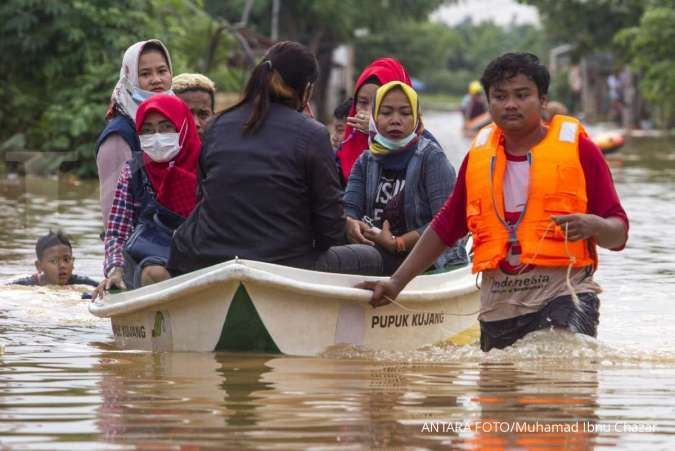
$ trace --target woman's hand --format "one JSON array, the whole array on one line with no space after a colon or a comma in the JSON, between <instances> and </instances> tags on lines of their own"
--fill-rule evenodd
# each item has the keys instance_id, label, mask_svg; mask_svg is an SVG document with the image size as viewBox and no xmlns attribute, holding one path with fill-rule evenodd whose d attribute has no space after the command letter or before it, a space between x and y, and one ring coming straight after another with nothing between
<instances>
[{"instance_id":1,"label":"woman's hand","mask_svg":"<svg viewBox=\"0 0 675 451\"><path fill-rule=\"evenodd\" d=\"M102 298L107 290L108 291L113 287L117 287L121 289L127 289L126 285L123 280L123 268L116 265L110 273L107 278L103 280L93 292L92 295L92 301L96 300L98 297Z\"/></svg>"},{"instance_id":2,"label":"woman's hand","mask_svg":"<svg viewBox=\"0 0 675 451\"><path fill-rule=\"evenodd\" d=\"M370 227L362 221L347 217L346 220L346 234L348 239L351 243L360 244L366 244L372 246L374 246L375 243L369 240L364 236L364 232L370 230Z\"/></svg>"},{"instance_id":3,"label":"woman's hand","mask_svg":"<svg viewBox=\"0 0 675 451\"><path fill-rule=\"evenodd\" d=\"M369 131L369 123L370 115L364 111L360 111L355 116L351 116L347 117L346 121L346 125L350 126L359 131L367 135Z\"/></svg>"},{"instance_id":4,"label":"woman's hand","mask_svg":"<svg viewBox=\"0 0 675 451\"><path fill-rule=\"evenodd\" d=\"M370 240L380 247L384 249L388 252L392 254L396 252L396 245L395 238L392 234L390 228L389 222L385 220L382 226L382 232L377 233L372 229L366 230L363 234L366 238Z\"/></svg>"},{"instance_id":5,"label":"woman's hand","mask_svg":"<svg viewBox=\"0 0 675 451\"><path fill-rule=\"evenodd\" d=\"M341 143L342 141L342 135L340 135L336 133L332 133L330 136L332 148L337 149Z\"/></svg>"},{"instance_id":6,"label":"woman's hand","mask_svg":"<svg viewBox=\"0 0 675 451\"><path fill-rule=\"evenodd\" d=\"M372 307L377 307L386 305L396 298L402 289L394 277L392 277L384 281L367 281L359 283L356 288L366 289L372 291L371 299L369 302Z\"/></svg>"}]
</instances>

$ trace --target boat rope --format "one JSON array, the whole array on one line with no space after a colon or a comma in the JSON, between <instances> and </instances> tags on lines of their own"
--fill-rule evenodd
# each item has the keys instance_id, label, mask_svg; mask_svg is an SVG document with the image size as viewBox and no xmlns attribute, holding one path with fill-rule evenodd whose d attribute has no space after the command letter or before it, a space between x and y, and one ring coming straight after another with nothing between
<instances>
[{"instance_id":1,"label":"boat rope","mask_svg":"<svg viewBox=\"0 0 675 451\"><path fill-rule=\"evenodd\" d=\"M413 309L406 307L397 301L393 299L388 296L384 295L384 298L393 304L397 305L397 306L406 311L413 313L442 313L443 315L454 316L472 316L478 314L480 311L480 309L470 313L454 313L442 311L431 311L425 310Z\"/></svg>"},{"instance_id":2,"label":"boat rope","mask_svg":"<svg viewBox=\"0 0 675 451\"><path fill-rule=\"evenodd\" d=\"M569 223L565 223L564 232L564 244L565 252L569 260L566 273L566 285L570 293L574 305L579 309L580 303L577 294L573 287L571 280L571 272L576 262L576 256L570 254L568 246L568 229ZM544 231L541 238L538 243L536 250L532 258L534 261L539 254L543 241L548 233L556 226L555 222L551 220ZM518 275L521 275L528 265L524 265L518 273Z\"/></svg>"},{"instance_id":3,"label":"boat rope","mask_svg":"<svg viewBox=\"0 0 675 451\"><path fill-rule=\"evenodd\" d=\"M569 223L565 223L564 234L564 238L565 252L569 260L566 272L566 285L570 293L572 301L576 308L579 308L580 302L571 281L571 272L576 262L576 257L570 254L568 246L568 229ZM431 311L407 308L399 302L384 294L384 299L406 311L413 313L440 313L437 311ZM554 221L551 221L546 228L539 241L535 252L532 258L534 260L539 254L543 241L556 224ZM441 311L444 315L461 317L466 316L471 316L480 313L480 309L470 313L456 313ZM528 265L523 265L517 275L521 275Z\"/></svg>"}]
</instances>

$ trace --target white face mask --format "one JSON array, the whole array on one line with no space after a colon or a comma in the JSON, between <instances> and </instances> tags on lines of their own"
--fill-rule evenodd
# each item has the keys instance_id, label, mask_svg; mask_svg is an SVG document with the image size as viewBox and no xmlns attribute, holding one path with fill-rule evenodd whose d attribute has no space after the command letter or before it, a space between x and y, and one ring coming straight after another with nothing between
<instances>
[{"instance_id":1,"label":"white face mask","mask_svg":"<svg viewBox=\"0 0 675 451\"><path fill-rule=\"evenodd\" d=\"M154 161L158 163L168 162L174 159L176 155L180 152L181 148L179 141L180 137L179 133L172 132L170 133L159 133L140 135L139 137L142 150Z\"/></svg>"},{"instance_id":2,"label":"white face mask","mask_svg":"<svg viewBox=\"0 0 675 451\"><path fill-rule=\"evenodd\" d=\"M403 138L398 139L394 139L386 138L385 136L378 133L374 139L380 144L386 148L393 151L399 150L405 147L417 136L415 132L413 132L407 136Z\"/></svg>"},{"instance_id":3,"label":"white face mask","mask_svg":"<svg viewBox=\"0 0 675 451\"><path fill-rule=\"evenodd\" d=\"M172 90L163 91L159 93L157 92L144 90L140 88L134 87L131 92L131 96L133 101L138 105L144 101L150 98L155 95L159 94L174 95Z\"/></svg>"}]
</instances>

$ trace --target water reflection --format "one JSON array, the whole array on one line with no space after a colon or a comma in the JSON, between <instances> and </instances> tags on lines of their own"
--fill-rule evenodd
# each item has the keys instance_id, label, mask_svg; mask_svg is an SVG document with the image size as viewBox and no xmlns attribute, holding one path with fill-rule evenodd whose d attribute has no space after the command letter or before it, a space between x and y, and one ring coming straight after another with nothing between
<instances>
[{"instance_id":1,"label":"water reflection","mask_svg":"<svg viewBox=\"0 0 675 451\"><path fill-rule=\"evenodd\" d=\"M471 426L475 431L474 436L460 442L473 447L507 449L594 449L593 443L597 435L598 417L596 413L599 384L597 370L592 366L565 371L558 367L548 367L544 365L519 365L510 363L496 364L487 363L479 365L477 393L469 400L480 408L480 416Z\"/></svg>"},{"instance_id":2,"label":"water reflection","mask_svg":"<svg viewBox=\"0 0 675 451\"><path fill-rule=\"evenodd\" d=\"M112 353L100 359L95 369L101 376L99 387L103 398L97 413L97 424L101 430L101 440L111 444L133 444L143 447L184 446L220 446L231 448L275 446L290 449L312 446L353 446L372 449L410 446L431 449L443 446L462 448L535 449L588 449L621 443L622 435L614 425L616 411L603 406L599 370L603 367L594 361L570 365L558 360L495 361L444 363L379 361L375 360L252 356L238 354L146 353ZM641 419L620 414L616 418L636 425ZM652 420L652 424L667 429L668 425ZM635 434L643 444L646 437ZM616 388L608 387L605 397Z\"/></svg>"},{"instance_id":3,"label":"water reflection","mask_svg":"<svg viewBox=\"0 0 675 451\"><path fill-rule=\"evenodd\" d=\"M230 441L233 430L251 427L257 424L255 394L266 389L266 385L258 380L266 368L264 364L267 358L261 356L241 358L205 353L128 353L108 355L100 359L96 368L101 374L99 385L103 400L98 412L98 423L102 433L102 440L115 443L133 443L144 448L167 443L198 444Z\"/></svg>"}]
</instances>

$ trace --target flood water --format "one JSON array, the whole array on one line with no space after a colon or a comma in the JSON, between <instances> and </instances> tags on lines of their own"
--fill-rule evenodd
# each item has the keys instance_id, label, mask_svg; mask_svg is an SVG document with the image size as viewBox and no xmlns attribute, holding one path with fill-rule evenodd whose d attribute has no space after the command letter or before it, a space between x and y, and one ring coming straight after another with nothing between
<instances>
[{"instance_id":1,"label":"flood water","mask_svg":"<svg viewBox=\"0 0 675 451\"><path fill-rule=\"evenodd\" d=\"M617 188L631 221L629 245L621 254L602 251L597 279L603 287L599 339L546 331L532 334L507 350L482 353L477 345L433 347L407 353L376 353L336 348L317 358L217 353L144 353L115 350L109 321L92 317L77 290L0 286L0 448L15 449L294 449L435 448L478 449L591 449L610 446L626 449L672 449L675 445L675 258L672 248L675 217L675 140L652 139L629 142L612 166ZM33 272L35 238L50 229L62 228L74 238L77 273L100 278L102 253L97 183L35 177L0 183L0 282ZM426 125L444 145L452 162L457 166L465 154L467 142L457 137L459 118L456 114L428 115Z\"/></svg>"}]
</instances>

